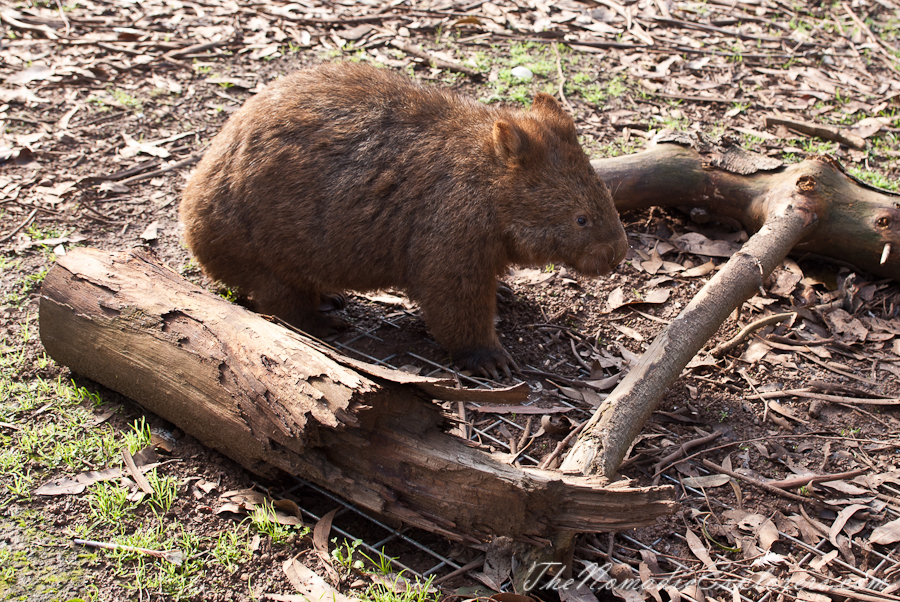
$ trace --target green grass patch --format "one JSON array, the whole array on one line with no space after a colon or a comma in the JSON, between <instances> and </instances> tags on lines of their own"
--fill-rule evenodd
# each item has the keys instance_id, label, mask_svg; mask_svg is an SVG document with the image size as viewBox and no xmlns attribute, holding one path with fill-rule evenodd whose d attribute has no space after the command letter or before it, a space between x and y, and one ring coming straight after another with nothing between
<instances>
[{"instance_id":1,"label":"green grass patch","mask_svg":"<svg viewBox=\"0 0 900 602\"><path fill-rule=\"evenodd\" d=\"M891 191L896 192L900 189L900 184L895 180L890 179L878 172L863 169L852 165L848 170L851 175L875 187Z\"/></svg>"}]
</instances>

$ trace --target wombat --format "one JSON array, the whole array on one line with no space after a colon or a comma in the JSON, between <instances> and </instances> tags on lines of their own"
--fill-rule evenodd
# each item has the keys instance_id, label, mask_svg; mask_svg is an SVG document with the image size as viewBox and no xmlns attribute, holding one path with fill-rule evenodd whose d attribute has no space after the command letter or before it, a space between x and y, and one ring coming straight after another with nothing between
<instances>
[{"instance_id":1,"label":"wombat","mask_svg":"<svg viewBox=\"0 0 900 602\"><path fill-rule=\"evenodd\" d=\"M508 374L511 361L494 332L497 279L511 264L540 265L558 261L589 277L605 274L625 257L628 242L609 193L578 143L573 120L550 95L538 92L528 112L483 104L443 88L413 84L407 77L365 64L337 63L301 70L273 82L234 113L214 140L188 183L180 206L186 241L207 274L249 295L253 310L273 314L307 332L322 333L321 302L333 293L398 287L419 303L428 329L459 365L497 375L498 368Z\"/></svg>"}]
</instances>

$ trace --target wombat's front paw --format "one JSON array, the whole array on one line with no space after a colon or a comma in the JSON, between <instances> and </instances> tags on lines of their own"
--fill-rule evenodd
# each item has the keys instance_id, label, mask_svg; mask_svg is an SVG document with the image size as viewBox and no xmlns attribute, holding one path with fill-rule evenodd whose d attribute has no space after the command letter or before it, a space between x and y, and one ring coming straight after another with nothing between
<instances>
[{"instance_id":1,"label":"wombat's front paw","mask_svg":"<svg viewBox=\"0 0 900 602\"><path fill-rule=\"evenodd\" d=\"M520 371L512 357L504 348L500 347L492 349L480 349L460 354L454 358L456 363L462 367L482 374L497 381L501 381L500 370L508 379L512 379L511 367L516 373Z\"/></svg>"}]
</instances>

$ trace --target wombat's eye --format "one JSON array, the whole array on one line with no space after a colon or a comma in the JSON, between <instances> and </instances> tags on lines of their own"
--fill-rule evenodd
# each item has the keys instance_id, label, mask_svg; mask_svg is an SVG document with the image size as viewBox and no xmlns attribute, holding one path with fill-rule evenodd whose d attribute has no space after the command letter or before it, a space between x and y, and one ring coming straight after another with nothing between
<instances>
[{"instance_id":1,"label":"wombat's eye","mask_svg":"<svg viewBox=\"0 0 900 602\"><path fill-rule=\"evenodd\" d=\"M588 222L587 218L584 216L580 216L576 219L576 223L580 226L586 226Z\"/></svg>"}]
</instances>

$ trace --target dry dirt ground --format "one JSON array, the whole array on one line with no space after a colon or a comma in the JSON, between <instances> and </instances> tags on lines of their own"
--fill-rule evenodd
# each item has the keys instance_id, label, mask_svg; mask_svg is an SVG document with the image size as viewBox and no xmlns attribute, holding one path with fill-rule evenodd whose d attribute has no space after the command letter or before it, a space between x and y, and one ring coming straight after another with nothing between
<instances>
[{"instance_id":1,"label":"dry dirt ground","mask_svg":"<svg viewBox=\"0 0 900 602\"><path fill-rule=\"evenodd\" d=\"M750 150L791 163L815 154L833 154L855 175L879 187L897 190L900 93L900 14L896 0L802 3L773 0L508 1L459 3L424 0L273 3L161 0L129 1L9 2L0 7L0 371L0 597L9 600L245 600L295 592L281 565L291 555L326 575L307 531L221 513L223 492L254 487L278 499L291 482L262 482L114 392L74 375L44 354L37 332L41 280L58 256L79 245L114 250L148 246L183 276L213 289L181 242L177 213L179 197L193 165L232 111L270 81L297 68L335 60L372 61L432 85L451 86L484 101L526 105L537 90L564 97L586 149L595 158L639 152L664 128L728 136ZM723 358L688 370L674 383L632 450L623 473L641 483L675 483L681 504L677 514L619 537L583 537L575 558L604 563L610 553L633 574L678 575L680 595L698 598L897 600L900 418L895 405L858 404L858 398L900 398L900 284L846 266L799 256L785 262L767 288L724 324L708 349L757 318L785 311L798 312L792 320L762 329ZM724 260L750 234L673 211L650 210L622 216L633 250L611 276L596 281L569 274L563 265L513 270L497 324L508 350L530 372L552 406L563 400L576 408L554 430L520 415L484 422L499 452L506 441L535 440L527 453L538 461L598 404L613 383L583 387L623 372L711 276L685 270ZM423 374L447 359L396 290L389 295L353 296L343 315L355 329L334 341ZM164 464L154 471L154 495L142 500L121 477L64 495L37 495L36 488L52 479L123 466L121 448L136 452L152 439ZM742 481L710 475L704 459L759 481L865 469L865 475L792 491L829 500L828 510L802 506ZM73 546L72 537L186 552L181 566L137 553ZM855 398L843 404L784 394L768 405L760 395L789 389ZM816 136L766 124L767 116L830 127ZM720 439L689 449L690 459L659 460L718 428ZM466 563L466 552L436 540L433 547ZM336 559L345 589L356 578ZM448 597L471 580L445 582ZM639 588L627 596L650 600L650 590ZM854 148L835 131L861 137ZM376 328L380 339L354 337Z\"/></svg>"}]
</instances>

